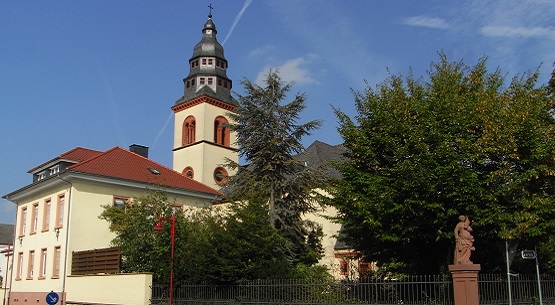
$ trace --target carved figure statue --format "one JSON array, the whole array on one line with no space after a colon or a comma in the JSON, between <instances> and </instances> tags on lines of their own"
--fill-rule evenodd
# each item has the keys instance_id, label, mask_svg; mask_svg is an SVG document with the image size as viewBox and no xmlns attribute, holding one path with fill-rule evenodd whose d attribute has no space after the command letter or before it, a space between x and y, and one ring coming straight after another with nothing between
<instances>
[{"instance_id":1,"label":"carved figure statue","mask_svg":"<svg viewBox=\"0 0 555 305\"><path fill-rule=\"evenodd\" d=\"M470 225L470 219L464 215L459 215L459 222L456 226L454 231L455 235L456 247L454 255L454 264L474 264L470 260L471 251L475 251L475 247L473 245L474 239L470 232L472 232L472 229Z\"/></svg>"}]
</instances>

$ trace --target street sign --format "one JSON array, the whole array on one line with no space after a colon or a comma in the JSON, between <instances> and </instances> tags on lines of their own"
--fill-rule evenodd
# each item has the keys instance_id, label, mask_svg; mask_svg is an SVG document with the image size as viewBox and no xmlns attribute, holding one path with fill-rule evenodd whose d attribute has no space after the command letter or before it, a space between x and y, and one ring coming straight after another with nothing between
<instances>
[{"instance_id":1,"label":"street sign","mask_svg":"<svg viewBox=\"0 0 555 305\"><path fill-rule=\"evenodd\" d=\"M525 259L536 259L536 251L532 250L523 250L521 253L522 258Z\"/></svg>"},{"instance_id":2,"label":"street sign","mask_svg":"<svg viewBox=\"0 0 555 305\"><path fill-rule=\"evenodd\" d=\"M58 302L59 298L58 294L55 292L51 291L51 292L47 294L46 299L47 304L52 305L56 304Z\"/></svg>"}]
</instances>

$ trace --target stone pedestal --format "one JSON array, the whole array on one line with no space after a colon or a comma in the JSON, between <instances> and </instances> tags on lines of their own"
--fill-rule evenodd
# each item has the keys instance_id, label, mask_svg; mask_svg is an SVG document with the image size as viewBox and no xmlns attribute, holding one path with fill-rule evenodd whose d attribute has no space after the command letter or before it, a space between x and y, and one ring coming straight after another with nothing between
<instances>
[{"instance_id":1,"label":"stone pedestal","mask_svg":"<svg viewBox=\"0 0 555 305\"><path fill-rule=\"evenodd\" d=\"M454 305L479 305L478 280L478 273L480 270L480 264L461 264L459 265L449 265L449 271L451 272L453 280L454 298Z\"/></svg>"}]
</instances>

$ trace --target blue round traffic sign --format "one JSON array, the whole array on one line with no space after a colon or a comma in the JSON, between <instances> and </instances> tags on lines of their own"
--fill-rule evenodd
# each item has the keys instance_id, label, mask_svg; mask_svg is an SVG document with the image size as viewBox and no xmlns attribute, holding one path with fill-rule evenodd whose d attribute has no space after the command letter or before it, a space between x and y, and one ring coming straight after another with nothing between
<instances>
[{"instance_id":1,"label":"blue round traffic sign","mask_svg":"<svg viewBox=\"0 0 555 305\"><path fill-rule=\"evenodd\" d=\"M52 291L51 292L47 294L46 299L47 304L52 305L56 304L58 302L59 298L58 294L56 292Z\"/></svg>"}]
</instances>

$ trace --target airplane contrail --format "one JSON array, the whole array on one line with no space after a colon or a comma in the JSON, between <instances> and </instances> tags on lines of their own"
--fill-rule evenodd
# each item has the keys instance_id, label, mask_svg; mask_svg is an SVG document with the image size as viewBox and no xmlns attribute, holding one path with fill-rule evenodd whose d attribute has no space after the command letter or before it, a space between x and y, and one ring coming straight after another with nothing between
<instances>
[{"instance_id":1,"label":"airplane contrail","mask_svg":"<svg viewBox=\"0 0 555 305\"><path fill-rule=\"evenodd\" d=\"M232 33L236 25L237 25L241 18L244 13L253 0L246 0L241 10L237 15L235 18L233 23L229 31L222 44L222 46L226 44L225 43L228 39Z\"/></svg>"},{"instance_id":2,"label":"airplane contrail","mask_svg":"<svg viewBox=\"0 0 555 305\"><path fill-rule=\"evenodd\" d=\"M163 133L167 127L169 123L172 118L173 114L173 112L170 112L168 117L165 123L162 128L158 133L154 141L153 147L155 147L160 137Z\"/></svg>"}]
</instances>

